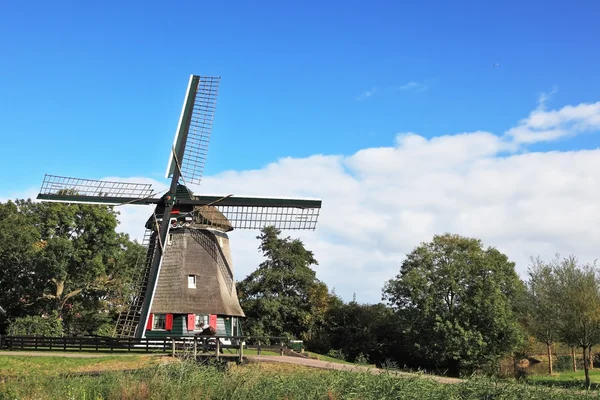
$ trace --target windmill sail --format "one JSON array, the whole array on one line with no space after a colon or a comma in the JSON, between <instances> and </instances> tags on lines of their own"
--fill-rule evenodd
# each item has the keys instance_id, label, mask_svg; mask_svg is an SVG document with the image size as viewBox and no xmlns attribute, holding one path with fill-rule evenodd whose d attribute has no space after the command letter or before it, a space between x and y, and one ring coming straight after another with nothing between
<instances>
[{"instance_id":1,"label":"windmill sail","mask_svg":"<svg viewBox=\"0 0 600 400\"><path fill-rule=\"evenodd\" d=\"M167 168L166 178L172 177L178 165L181 169L181 174L185 183L200 184L206 159L210 136L212 130L218 92L220 77L209 77L192 75L190 78L173 145ZM179 160L177 154L183 154Z\"/></svg>"},{"instance_id":2,"label":"windmill sail","mask_svg":"<svg viewBox=\"0 0 600 400\"><path fill-rule=\"evenodd\" d=\"M296 199L278 198L240 197L228 196L224 197L212 196L194 196L189 199L179 199L179 205L194 205L194 218L197 222L206 221L207 225L228 226L232 229L260 229L266 226L274 226L279 229L294 230L315 230L322 202L318 199Z\"/></svg>"},{"instance_id":3,"label":"windmill sail","mask_svg":"<svg viewBox=\"0 0 600 400\"><path fill-rule=\"evenodd\" d=\"M151 184L96 180L51 175L45 174L42 186L37 198L41 200L80 203L109 204L155 204L160 200L153 197L154 193Z\"/></svg>"}]
</instances>

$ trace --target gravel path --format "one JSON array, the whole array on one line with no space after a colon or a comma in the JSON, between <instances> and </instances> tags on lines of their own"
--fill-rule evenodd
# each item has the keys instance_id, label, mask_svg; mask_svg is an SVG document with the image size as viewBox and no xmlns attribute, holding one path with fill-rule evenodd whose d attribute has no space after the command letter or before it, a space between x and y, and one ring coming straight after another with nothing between
<instances>
[{"instance_id":1,"label":"gravel path","mask_svg":"<svg viewBox=\"0 0 600 400\"><path fill-rule=\"evenodd\" d=\"M448 384L459 383L463 381L461 379L429 375L418 374L396 371L391 372L378 368L339 363L335 363L307 358L284 356L268 356L262 355L260 356L248 356L248 360L263 362L275 362L293 364L316 368L336 370L360 372L367 372L375 374L378 374L386 372L394 374L398 376L415 377L417 376L430 379L440 383Z\"/></svg>"}]
</instances>

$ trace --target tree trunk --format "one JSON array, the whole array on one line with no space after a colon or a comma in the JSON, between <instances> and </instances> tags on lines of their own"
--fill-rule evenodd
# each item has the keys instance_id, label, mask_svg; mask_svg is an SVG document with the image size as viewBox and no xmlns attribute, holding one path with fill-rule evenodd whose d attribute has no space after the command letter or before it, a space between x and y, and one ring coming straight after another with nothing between
<instances>
[{"instance_id":1,"label":"tree trunk","mask_svg":"<svg viewBox=\"0 0 600 400\"><path fill-rule=\"evenodd\" d=\"M590 381L589 370L589 358L586 353L587 346L582 346L583 352L583 362L585 374L586 389L588 389L589 390L591 385Z\"/></svg>"},{"instance_id":2,"label":"tree trunk","mask_svg":"<svg viewBox=\"0 0 600 400\"><path fill-rule=\"evenodd\" d=\"M592 370L594 369L593 359L593 355L592 346L591 344L588 348L589 364L589 369Z\"/></svg>"},{"instance_id":3,"label":"tree trunk","mask_svg":"<svg viewBox=\"0 0 600 400\"><path fill-rule=\"evenodd\" d=\"M551 349L552 351L552 347L551 343L547 343L547 347L548 365L548 371L549 375L552 375L553 369L552 354Z\"/></svg>"},{"instance_id":4,"label":"tree trunk","mask_svg":"<svg viewBox=\"0 0 600 400\"><path fill-rule=\"evenodd\" d=\"M575 352L575 346L571 346L571 351L573 366L573 372L577 372L577 368Z\"/></svg>"}]
</instances>

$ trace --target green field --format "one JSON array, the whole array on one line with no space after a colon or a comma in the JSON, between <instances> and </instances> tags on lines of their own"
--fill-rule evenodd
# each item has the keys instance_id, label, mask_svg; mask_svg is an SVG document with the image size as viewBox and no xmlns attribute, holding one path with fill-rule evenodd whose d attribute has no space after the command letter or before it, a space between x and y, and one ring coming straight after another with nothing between
<instances>
[{"instance_id":1,"label":"green field","mask_svg":"<svg viewBox=\"0 0 600 400\"><path fill-rule=\"evenodd\" d=\"M556 373L551 376L545 374L535 375L531 375L527 378L531 383L542 384L549 386L565 387L570 388L580 388L584 386L585 382L585 378L584 371L579 371L575 372L566 372ZM590 370L590 379L592 383L592 389L596 390L600 389L600 370Z\"/></svg>"},{"instance_id":2,"label":"green field","mask_svg":"<svg viewBox=\"0 0 600 400\"><path fill-rule=\"evenodd\" d=\"M491 381L486 379L473 379L457 384L439 384L423 376L401 377L385 373L378 375L365 373L333 371L276 363L252 363L244 365L233 365L226 370L205 366L201 366L169 357L123 356L96 358L30 357L0 356L0 399L93 399L258 399L371 399L375 400L394 399L565 399L598 398L597 394L587 395L580 391L547 388L543 386ZM83 375L92 371L95 375Z\"/></svg>"}]
</instances>

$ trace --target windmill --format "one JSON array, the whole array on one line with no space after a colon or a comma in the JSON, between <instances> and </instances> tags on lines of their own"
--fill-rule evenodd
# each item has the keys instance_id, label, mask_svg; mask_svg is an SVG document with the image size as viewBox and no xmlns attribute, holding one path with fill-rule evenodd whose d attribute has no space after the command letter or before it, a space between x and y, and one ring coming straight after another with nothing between
<instances>
[{"instance_id":1,"label":"windmill","mask_svg":"<svg viewBox=\"0 0 600 400\"><path fill-rule=\"evenodd\" d=\"M170 182L169 188L161 195L153 190L150 184L83 179L45 174L38 200L115 205L155 205L154 211L147 221L143 244L146 249L128 308L119 315L116 330L118 336L136 338L181 335L192 335L208 325L214 327L218 334L239 334L238 318L244 316L237 297L227 232L236 229L259 229L270 224L279 229L315 229L321 205L320 199L292 199L280 198L195 195L188 186L200 184L212 128L220 78L191 75L189 81L165 176Z\"/></svg>"}]
</instances>

